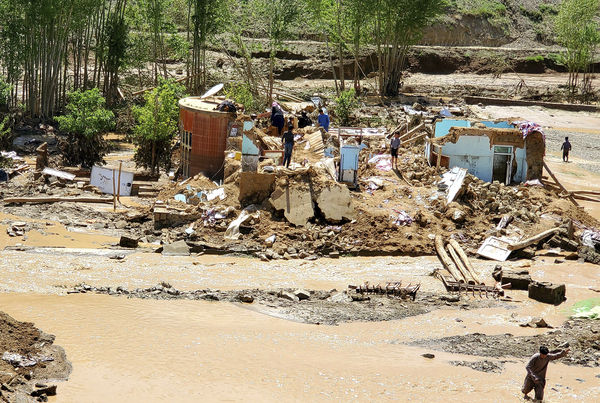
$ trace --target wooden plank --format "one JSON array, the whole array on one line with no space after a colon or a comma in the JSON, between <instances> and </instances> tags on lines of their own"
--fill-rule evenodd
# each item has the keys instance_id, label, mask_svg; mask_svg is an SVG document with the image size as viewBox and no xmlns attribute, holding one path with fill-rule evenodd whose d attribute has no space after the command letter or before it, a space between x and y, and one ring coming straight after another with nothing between
<instances>
[{"instance_id":1,"label":"wooden plank","mask_svg":"<svg viewBox=\"0 0 600 403\"><path fill-rule=\"evenodd\" d=\"M474 269L468 257L459 243L455 240L451 238L449 242L457 253L462 261L466 269L469 273L475 282L479 284L485 284L481 282L476 274Z\"/></svg>"},{"instance_id":2,"label":"wooden plank","mask_svg":"<svg viewBox=\"0 0 600 403\"><path fill-rule=\"evenodd\" d=\"M468 278L470 277L468 272L464 266L458 254L452 245L453 244L448 244L447 246L451 257L462 276L467 283L471 284L475 284L475 281Z\"/></svg>"},{"instance_id":3,"label":"wooden plank","mask_svg":"<svg viewBox=\"0 0 600 403\"><path fill-rule=\"evenodd\" d=\"M553 228L542 232L534 236L514 244L509 244L507 248L512 251L522 249L530 245L538 242L546 238L559 232L561 228Z\"/></svg>"},{"instance_id":4,"label":"wooden plank","mask_svg":"<svg viewBox=\"0 0 600 403\"><path fill-rule=\"evenodd\" d=\"M567 194L569 199L575 206L579 207L579 205L577 202L565 187L560 183L556 177L552 172L548 166L545 161L543 161L543 165L546 170L548 173L560 188Z\"/></svg>"}]
</instances>

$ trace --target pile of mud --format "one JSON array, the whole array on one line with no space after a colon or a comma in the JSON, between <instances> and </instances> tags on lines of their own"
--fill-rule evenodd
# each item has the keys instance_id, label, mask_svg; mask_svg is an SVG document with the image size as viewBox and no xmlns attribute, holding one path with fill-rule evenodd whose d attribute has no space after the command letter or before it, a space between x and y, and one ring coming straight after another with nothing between
<instances>
[{"instance_id":1,"label":"pile of mud","mask_svg":"<svg viewBox=\"0 0 600 403\"><path fill-rule=\"evenodd\" d=\"M134 298L167 300L178 299L232 302L264 314L288 320L312 324L335 325L340 323L361 321L368 322L395 320L422 314L444 307L453 307L457 309L476 309L503 306L508 305L498 300L471 299L452 297L419 291L415 300L392 296L359 294L352 291L288 289L269 290L253 289L225 291L206 289L191 291L181 291L164 282L153 287L130 290L120 286L114 287L95 287L85 284L76 285L69 293L84 293L89 292Z\"/></svg>"},{"instance_id":2,"label":"pile of mud","mask_svg":"<svg viewBox=\"0 0 600 403\"><path fill-rule=\"evenodd\" d=\"M47 401L47 396L52 396L56 394L56 386L45 384L50 380L66 380L72 371L71 364L67 361L65 352L62 347L53 344L55 337L45 333L34 327L32 323L20 322L0 311L0 351L2 355L0 362L0 396L4 401L19 402Z\"/></svg>"},{"instance_id":3,"label":"pile of mud","mask_svg":"<svg viewBox=\"0 0 600 403\"><path fill-rule=\"evenodd\" d=\"M528 358L539 350L540 345L546 345L551 352L570 347L570 353L560 361L566 364L590 367L600 367L600 320L574 319L566 322L561 328L552 330L546 333L532 336L515 336L509 333L500 335L488 335L476 333L459 336L454 336L431 340L420 340L411 344L454 353L488 357L507 357Z\"/></svg>"}]
</instances>

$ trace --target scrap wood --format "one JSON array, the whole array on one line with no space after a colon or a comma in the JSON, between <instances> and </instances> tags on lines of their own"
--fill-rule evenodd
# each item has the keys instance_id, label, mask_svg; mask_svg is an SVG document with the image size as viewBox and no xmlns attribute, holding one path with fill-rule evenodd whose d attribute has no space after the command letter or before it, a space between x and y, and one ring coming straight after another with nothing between
<instances>
[{"instance_id":1,"label":"scrap wood","mask_svg":"<svg viewBox=\"0 0 600 403\"><path fill-rule=\"evenodd\" d=\"M402 141L401 144L403 146L409 144L426 136L427 136L427 133L424 133L420 134L407 140Z\"/></svg>"},{"instance_id":2,"label":"scrap wood","mask_svg":"<svg viewBox=\"0 0 600 403\"><path fill-rule=\"evenodd\" d=\"M451 275L457 282L464 282L460 274L453 266L454 265L450 258L447 254L444 247L444 243L441 235L437 234L435 238L435 245L436 251L441 262L444 267Z\"/></svg>"},{"instance_id":3,"label":"scrap wood","mask_svg":"<svg viewBox=\"0 0 600 403\"><path fill-rule=\"evenodd\" d=\"M575 194L571 193L572 197L573 197L578 200L594 202L600 202L600 199L595 198L579 194Z\"/></svg>"},{"instance_id":4,"label":"scrap wood","mask_svg":"<svg viewBox=\"0 0 600 403\"><path fill-rule=\"evenodd\" d=\"M449 243L454 249L462 261L465 267L475 282L479 284L484 284L478 278L468 257L459 243L455 240L451 238Z\"/></svg>"},{"instance_id":5,"label":"scrap wood","mask_svg":"<svg viewBox=\"0 0 600 403\"><path fill-rule=\"evenodd\" d=\"M406 133L400 136L400 141L401 139L404 143L404 140L408 141L412 141L411 137L416 133L425 128L425 123L422 123L412 129ZM419 136L415 137L416 138Z\"/></svg>"},{"instance_id":6,"label":"scrap wood","mask_svg":"<svg viewBox=\"0 0 600 403\"><path fill-rule=\"evenodd\" d=\"M62 202L91 203L113 203L113 198L89 197L24 197L20 198L16 198L7 198L3 200L4 203L9 204L22 204L26 203L35 204L40 204Z\"/></svg>"},{"instance_id":7,"label":"scrap wood","mask_svg":"<svg viewBox=\"0 0 600 403\"><path fill-rule=\"evenodd\" d=\"M514 244L508 244L507 249L512 251L522 249L530 245L538 242L550 236L560 232L560 228L556 227L542 232L534 236Z\"/></svg>"},{"instance_id":8,"label":"scrap wood","mask_svg":"<svg viewBox=\"0 0 600 403\"><path fill-rule=\"evenodd\" d=\"M545 161L543 161L543 165L546 170L548 173L560 188L567 194L569 199L575 206L579 207L579 205L572 195L569 192L558 180L554 174L552 172L548 166Z\"/></svg>"}]
</instances>

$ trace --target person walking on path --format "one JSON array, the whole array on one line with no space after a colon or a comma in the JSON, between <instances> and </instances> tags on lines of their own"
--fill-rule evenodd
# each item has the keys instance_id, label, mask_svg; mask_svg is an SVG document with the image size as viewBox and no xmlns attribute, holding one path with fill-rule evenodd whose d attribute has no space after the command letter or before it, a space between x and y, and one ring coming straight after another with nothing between
<instances>
[{"instance_id":1,"label":"person walking on path","mask_svg":"<svg viewBox=\"0 0 600 403\"><path fill-rule=\"evenodd\" d=\"M396 132L393 137L391 141L390 147L392 163L392 167L397 170L398 160L398 150L400 146L401 142L399 137L399 133Z\"/></svg>"},{"instance_id":2,"label":"person walking on path","mask_svg":"<svg viewBox=\"0 0 600 403\"><path fill-rule=\"evenodd\" d=\"M529 399L528 394L531 390L535 389L535 400L540 402L543 401L545 384L546 382L546 372L549 362L563 357L567 355L570 349L568 348L559 353L550 354L548 348L544 346L540 346L539 352L533 355L526 367L527 374L525 378L522 390L525 399Z\"/></svg>"},{"instance_id":3,"label":"person walking on path","mask_svg":"<svg viewBox=\"0 0 600 403\"><path fill-rule=\"evenodd\" d=\"M323 108L319 109L319 115L317 119L319 126L324 128L325 131L328 132L330 124L330 120L329 115L325 113L323 109L321 109Z\"/></svg>"},{"instance_id":4,"label":"person walking on path","mask_svg":"<svg viewBox=\"0 0 600 403\"><path fill-rule=\"evenodd\" d=\"M561 147L561 149L563 152L563 162L569 162L569 153L572 148L571 144L569 141L568 137L565 137L565 140Z\"/></svg>"},{"instance_id":5,"label":"person walking on path","mask_svg":"<svg viewBox=\"0 0 600 403\"><path fill-rule=\"evenodd\" d=\"M293 125L288 125L288 131L284 133L282 140L284 144L284 155L283 164L288 169L290 164L294 145L294 140Z\"/></svg>"}]
</instances>

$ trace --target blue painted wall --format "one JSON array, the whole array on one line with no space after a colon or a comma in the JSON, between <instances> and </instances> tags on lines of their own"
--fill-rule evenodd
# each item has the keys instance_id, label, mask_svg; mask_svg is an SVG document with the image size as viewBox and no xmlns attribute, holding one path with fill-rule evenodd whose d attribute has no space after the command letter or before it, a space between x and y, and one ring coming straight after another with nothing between
<instances>
[{"instance_id":1,"label":"blue painted wall","mask_svg":"<svg viewBox=\"0 0 600 403\"><path fill-rule=\"evenodd\" d=\"M450 128L455 127L471 127L471 122L467 120L446 119L436 122L435 127L435 133L434 137L441 137L447 135L449 132Z\"/></svg>"}]
</instances>

